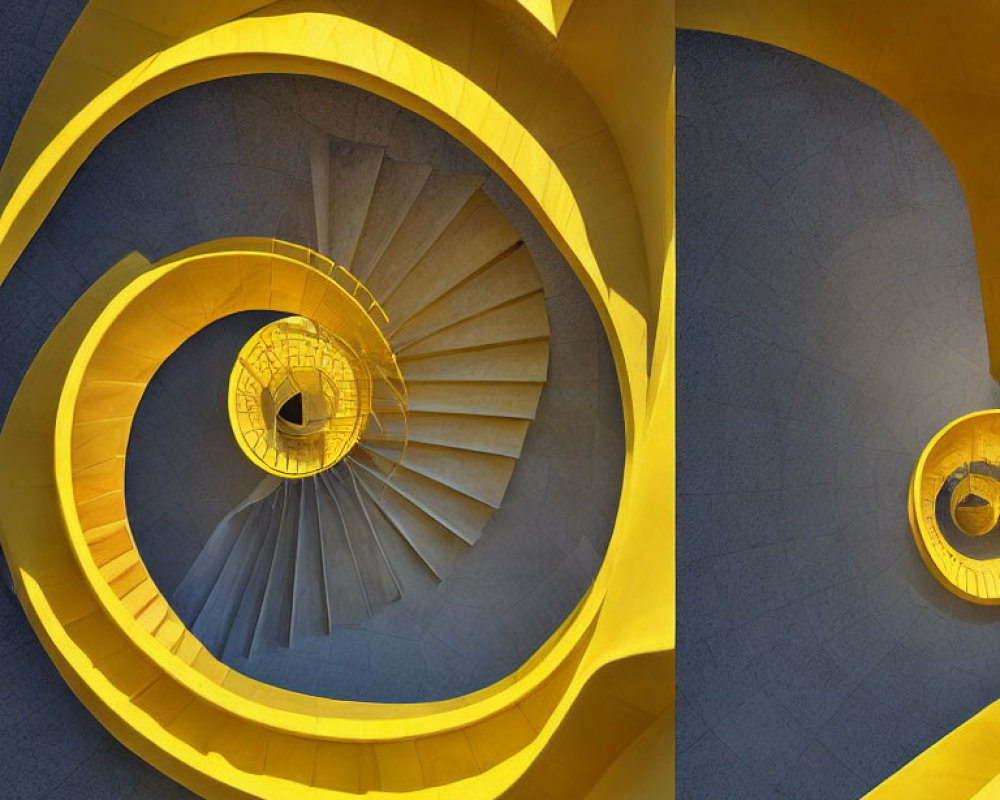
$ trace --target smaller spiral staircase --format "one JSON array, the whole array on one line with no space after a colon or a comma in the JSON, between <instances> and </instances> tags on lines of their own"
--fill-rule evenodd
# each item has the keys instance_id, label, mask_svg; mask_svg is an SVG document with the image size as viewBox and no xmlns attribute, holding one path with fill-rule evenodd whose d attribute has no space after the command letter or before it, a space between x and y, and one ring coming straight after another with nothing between
<instances>
[{"instance_id":1,"label":"smaller spiral staircase","mask_svg":"<svg viewBox=\"0 0 1000 800\"><path fill-rule=\"evenodd\" d=\"M321 255L346 268L371 293L380 308L367 309L392 349L407 392L405 409L385 382L376 381L371 418L359 442L340 463L320 474L297 480L268 477L219 523L171 599L176 612L208 649L222 658L249 656L264 646L292 646L303 637L330 633L334 626L359 623L400 597L403 590L393 559L401 543L414 554L430 578L440 582L476 541L503 500L548 372L549 331L542 280L518 232L481 188L482 177L441 174L429 165L390 159L381 147L322 138L313 145L311 163L317 246Z\"/></svg>"}]
</instances>

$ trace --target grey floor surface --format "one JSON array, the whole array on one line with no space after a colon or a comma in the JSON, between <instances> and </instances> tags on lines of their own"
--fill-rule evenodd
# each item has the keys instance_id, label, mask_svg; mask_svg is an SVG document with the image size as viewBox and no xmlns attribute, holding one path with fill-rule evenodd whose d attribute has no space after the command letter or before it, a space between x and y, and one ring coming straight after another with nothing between
<instances>
[{"instance_id":1,"label":"grey floor surface","mask_svg":"<svg viewBox=\"0 0 1000 800\"><path fill-rule=\"evenodd\" d=\"M989 375L975 254L964 196L947 159L925 129L908 113L859 82L806 59L762 44L711 34L680 32L677 51L678 275L678 653L677 773L679 798L784 798L828 800L859 797L1000 694L1000 611L966 604L949 594L926 572L913 543L906 514L907 483L917 455L936 430L962 413L999 405L1000 391Z\"/></svg>"}]
</instances>

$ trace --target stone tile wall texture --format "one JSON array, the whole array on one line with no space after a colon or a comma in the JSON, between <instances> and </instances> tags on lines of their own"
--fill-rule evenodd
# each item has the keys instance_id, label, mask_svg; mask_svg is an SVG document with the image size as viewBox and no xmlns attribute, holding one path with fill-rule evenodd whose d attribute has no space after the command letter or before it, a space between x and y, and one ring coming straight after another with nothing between
<instances>
[{"instance_id":1,"label":"stone tile wall texture","mask_svg":"<svg viewBox=\"0 0 1000 800\"><path fill-rule=\"evenodd\" d=\"M910 534L906 508L909 473L928 439L948 421L969 411L998 406L1000 391L990 376L974 248L964 196L945 155L913 116L863 84L815 62L763 44L711 34L679 31L677 55L678 636L677 780L680 798L858 798L1000 694L1000 611L963 603L939 586L922 564Z\"/></svg>"}]
</instances>

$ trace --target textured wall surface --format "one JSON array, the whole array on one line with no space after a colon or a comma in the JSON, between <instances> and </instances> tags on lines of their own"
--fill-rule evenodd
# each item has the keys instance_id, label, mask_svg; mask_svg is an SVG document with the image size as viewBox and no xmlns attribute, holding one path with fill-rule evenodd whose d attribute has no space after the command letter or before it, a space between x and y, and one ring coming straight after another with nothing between
<instances>
[{"instance_id":1,"label":"textured wall surface","mask_svg":"<svg viewBox=\"0 0 1000 800\"><path fill-rule=\"evenodd\" d=\"M6 155L16 130L51 60L85 4L87 0L5 0L0 5L0 161Z\"/></svg>"},{"instance_id":2,"label":"textured wall surface","mask_svg":"<svg viewBox=\"0 0 1000 800\"><path fill-rule=\"evenodd\" d=\"M843 74L769 46L722 36L681 32L678 37L678 795L683 798L857 798L999 695L1000 611L965 604L941 588L922 565L907 525L906 500L910 471L927 440L950 419L998 403L1000 392L989 375L980 294L966 205L950 165L921 125L893 103Z\"/></svg>"},{"instance_id":3,"label":"textured wall surface","mask_svg":"<svg viewBox=\"0 0 1000 800\"><path fill-rule=\"evenodd\" d=\"M37 640L13 594L0 583L0 684L4 699L0 706L0 795L7 800L115 800L119 798L141 798L145 800L187 800L196 797L148 765L111 737L71 693Z\"/></svg>"},{"instance_id":4,"label":"textured wall surface","mask_svg":"<svg viewBox=\"0 0 1000 800\"><path fill-rule=\"evenodd\" d=\"M266 475L241 452L232 431L228 414L228 387L230 375L240 349L257 330L283 315L262 311L249 311L223 318L202 329L177 349L159 369L142 397L130 434L125 477L127 512L138 548L157 585L168 600L220 520L249 494Z\"/></svg>"}]
</instances>

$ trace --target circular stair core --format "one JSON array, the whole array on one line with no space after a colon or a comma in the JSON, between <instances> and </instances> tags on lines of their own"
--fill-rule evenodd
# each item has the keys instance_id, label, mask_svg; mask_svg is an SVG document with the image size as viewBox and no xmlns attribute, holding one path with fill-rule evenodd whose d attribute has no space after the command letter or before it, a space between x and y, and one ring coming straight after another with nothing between
<instances>
[{"instance_id":1,"label":"circular stair core","mask_svg":"<svg viewBox=\"0 0 1000 800\"><path fill-rule=\"evenodd\" d=\"M262 327L241 349L231 371L228 399L229 418L237 443L251 462L275 476L297 478L316 474L336 464L354 447L366 427L372 404L372 375L366 359L342 339L306 317L287 317Z\"/></svg>"},{"instance_id":2,"label":"circular stair core","mask_svg":"<svg viewBox=\"0 0 1000 800\"><path fill-rule=\"evenodd\" d=\"M601 565L617 512L624 458L622 410L612 357L596 312L569 266L514 194L463 147L431 124L399 108L390 130L358 121L354 130L374 133L348 140L321 107L357 95L356 107L385 117L385 105L360 90L321 80L271 76L266 87L295 82L299 97L310 97L309 122L276 105L269 123L276 141L300 141L303 161L288 166L309 183L286 197L279 234L320 251L368 287L389 318L380 326L398 361L408 396L407 415L385 408L385 396L372 394L379 425L370 420L359 447L334 468L301 480L285 481L252 464L236 444L228 419L228 381L239 350L262 326L284 315L247 311L219 320L192 337L166 359L144 394L134 419L126 460L126 501L131 529L144 564L172 607L215 656L244 675L288 689L335 699L406 703L452 698L488 686L516 671L556 632L585 594ZM299 586L323 579L310 552L341 551L339 578L326 574L326 591L288 596L295 602L265 617L262 634L227 639L184 604L186 575L218 571L218 596L226 595L225 559L211 560L212 543L291 525L311 516L337 522L331 539L302 537L300 547L275 560L276 548L258 547ZM256 77L212 82L213 97L235 86L234 101L249 103ZM171 116L205 89L192 88L170 99ZM313 123L328 119L332 128L318 137Z\"/></svg>"}]
</instances>

